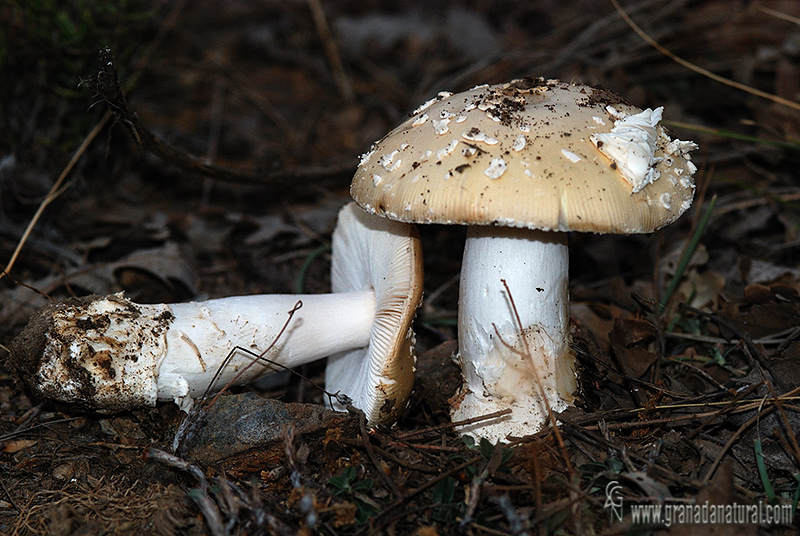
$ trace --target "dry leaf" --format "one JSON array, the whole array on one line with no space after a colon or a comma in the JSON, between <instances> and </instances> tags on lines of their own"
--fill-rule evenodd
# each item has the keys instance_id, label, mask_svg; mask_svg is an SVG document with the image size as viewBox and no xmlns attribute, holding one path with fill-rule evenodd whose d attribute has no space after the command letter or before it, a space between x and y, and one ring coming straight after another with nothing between
<instances>
[{"instance_id":1,"label":"dry leaf","mask_svg":"<svg viewBox=\"0 0 800 536\"><path fill-rule=\"evenodd\" d=\"M39 441L28 439L22 439L18 440L12 440L5 443L2 448L2 452L10 454L13 454L35 445Z\"/></svg>"}]
</instances>

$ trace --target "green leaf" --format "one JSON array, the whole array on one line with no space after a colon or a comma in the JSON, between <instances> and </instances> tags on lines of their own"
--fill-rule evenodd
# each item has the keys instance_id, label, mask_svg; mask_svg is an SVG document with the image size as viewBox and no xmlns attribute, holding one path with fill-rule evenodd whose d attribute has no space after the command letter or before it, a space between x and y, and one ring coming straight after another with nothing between
<instances>
[{"instance_id":1,"label":"green leaf","mask_svg":"<svg viewBox=\"0 0 800 536\"><path fill-rule=\"evenodd\" d=\"M622 473L625 469L625 465L623 461L617 458L608 458L606 461L606 465L610 471L617 474Z\"/></svg>"},{"instance_id":2,"label":"green leaf","mask_svg":"<svg viewBox=\"0 0 800 536\"><path fill-rule=\"evenodd\" d=\"M481 438L479 443L478 450L481 455L488 461L494 453L495 445L485 438Z\"/></svg>"},{"instance_id":3,"label":"green leaf","mask_svg":"<svg viewBox=\"0 0 800 536\"><path fill-rule=\"evenodd\" d=\"M457 521L461 517L466 505L463 503L452 503L440 506L439 506L432 509L431 514L431 518L435 521L445 525L449 525Z\"/></svg>"},{"instance_id":4,"label":"green leaf","mask_svg":"<svg viewBox=\"0 0 800 536\"><path fill-rule=\"evenodd\" d=\"M461 437L462 441L467 448L471 450L475 450L475 441L473 437L468 435L465 435Z\"/></svg>"},{"instance_id":5,"label":"green leaf","mask_svg":"<svg viewBox=\"0 0 800 536\"><path fill-rule=\"evenodd\" d=\"M708 204L705 213L697 226L686 247L675 271L674 275L667 288L662 295L660 301L660 310L664 310L671 296L678 286L703 233L709 222L710 218L715 206L717 197L714 195Z\"/></svg>"},{"instance_id":6,"label":"green leaf","mask_svg":"<svg viewBox=\"0 0 800 536\"><path fill-rule=\"evenodd\" d=\"M352 484L352 489L355 491L364 492L368 492L372 489L373 485L373 479L367 478Z\"/></svg>"},{"instance_id":7,"label":"green leaf","mask_svg":"<svg viewBox=\"0 0 800 536\"><path fill-rule=\"evenodd\" d=\"M191 499L195 502L203 497L203 492L198 488L191 488L186 491L186 495Z\"/></svg>"},{"instance_id":8,"label":"green leaf","mask_svg":"<svg viewBox=\"0 0 800 536\"><path fill-rule=\"evenodd\" d=\"M439 503L448 504L452 502L455 494L455 479L448 476L439 482L434 488L432 493L433 495L433 500Z\"/></svg>"},{"instance_id":9,"label":"green leaf","mask_svg":"<svg viewBox=\"0 0 800 536\"><path fill-rule=\"evenodd\" d=\"M584 475L585 478L591 478L593 474L598 473L607 472L608 468L604 463L592 461L581 465L577 468L584 473L589 473L588 475Z\"/></svg>"},{"instance_id":10,"label":"green leaf","mask_svg":"<svg viewBox=\"0 0 800 536\"><path fill-rule=\"evenodd\" d=\"M356 498L355 503L357 506L357 510L355 518L358 524L362 525L368 522L371 516L378 512L377 507L357 499Z\"/></svg>"},{"instance_id":11,"label":"green leaf","mask_svg":"<svg viewBox=\"0 0 800 536\"><path fill-rule=\"evenodd\" d=\"M474 479L478 472L478 470L475 466L471 465L466 467L463 470L466 477L470 481Z\"/></svg>"},{"instance_id":12,"label":"green leaf","mask_svg":"<svg viewBox=\"0 0 800 536\"><path fill-rule=\"evenodd\" d=\"M336 489L336 494L347 492L352 490L351 485L356 476L356 472L355 467L351 466L343 470L339 476L332 477L328 479L328 483Z\"/></svg>"}]
</instances>

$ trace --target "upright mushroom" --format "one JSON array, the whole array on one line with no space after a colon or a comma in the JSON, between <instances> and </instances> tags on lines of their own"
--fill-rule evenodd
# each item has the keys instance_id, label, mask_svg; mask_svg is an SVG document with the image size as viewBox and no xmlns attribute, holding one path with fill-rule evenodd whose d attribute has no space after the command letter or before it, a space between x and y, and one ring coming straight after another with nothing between
<instances>
[{"instance_id":1,"label":"upright mushroom","mask_svg":"<svg viewBox=\"0 0 800 536\"><path fill-rule=\"evenodd\" d=\"M627 234L651 232L677 219L692 204L694 167L688 154L696 144L671 139L659 124L663 108L640 110L608 90L550 80L527 78L500 85L476 87L460 94L440 93L412 113L411 117L379 141L363 156L351 186L351 195L364 210L398 221L469 225L461 273L458 333L464 384L451 414L456 421L511 407L511 416L462 428L461 432L496 440L537 432L547 417L546 405L558 413L572 401L576 378L568 334L568 255L566 231Z\"/></svg>"},{"instance_id":2,"label":"upright mushroom","mask_svg":"<svg viewBox=\"0 0 800 536\"><path fill-rule=\"evenodd\" d=\"M8 367L38 395L108 413L156 404L156 400L173 400L182 404L204 394L208 388L219 390L232 380L241 384L280 369L261 361L240 372L264 352L264 357L288 368L343 352L352 352L368 362L354 363L356 356L347 361L348 368L332 386L350 397L372 423L391 421L404 406L411 388L414 362L411 323L421 298L422 267L419 238L412 225L375 218L351 203L340 211L332 246L333 276L338 292L319 295L259 295L222 298L200 302L168 304L136 304L120 295L68 299L42 308L12 343ZM231 352L230 362L221 366Z\"/></svg>"}]
</instances>

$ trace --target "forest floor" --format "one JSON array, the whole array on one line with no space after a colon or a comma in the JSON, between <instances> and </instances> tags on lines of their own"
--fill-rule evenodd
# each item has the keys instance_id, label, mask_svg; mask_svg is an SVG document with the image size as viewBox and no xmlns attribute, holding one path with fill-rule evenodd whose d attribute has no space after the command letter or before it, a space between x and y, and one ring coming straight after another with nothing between
<instances>
[{"instance_id":1,"label":"forest floor","mask_svg":"<svg viewBox=\"0 0 800 536\"><path fill-rule=\"evenodd\" d=\"M7 346L36 310L53 298L121 292L143 304L261 293L321 293L329 291L329 237L361 154L423 102L443 90L456 91L531 75L603 85L642 108L664 106L664 123L678 138L698 142L695 204L679 221L651 235L570 234L571 343L579 362L580 388L577 404L559 417L561 426L502 445L465 441L449 427L448 401L460 383L453 363L459 271L466 230L457 226L419 226L425 254L425 300L416 320L418 375L410 406L396 425L365 431L356 415L323 411L322 362L277 375L273 385L257 393L242 388L219 398L177 449L172 444L184 416L174 404L113 415L95 414L36 399L0 367L0 533L9 535L172 534L672 534L797 534L800 490L800 97L800 6L792 0L647 0L623 2L628 22L610 0L400 1L390 8L377 1L144 1L79 3L65 11L60 1L10 1L0 12L0 270L0 366L7 357ZM671 504L676 516L693 512L686 505L755 505L788 515L774 522L715 525L634 523L631 505ZM142 147L131 134L128 120L93 91L98 52L110 47L129 111L162 144ZM606 501L609 483L625 506L620 519Z\"/></svg>"}]
</instances>

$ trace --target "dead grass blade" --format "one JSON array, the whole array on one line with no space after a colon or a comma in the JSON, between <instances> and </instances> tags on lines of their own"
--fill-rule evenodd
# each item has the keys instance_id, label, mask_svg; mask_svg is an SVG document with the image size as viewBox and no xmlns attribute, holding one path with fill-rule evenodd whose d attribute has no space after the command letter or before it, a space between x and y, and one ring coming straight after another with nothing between
<instances>
[{"instance_id":1,"label":"dead grass blade","mask_svg":"<svg viewBox=\"0 0 800 536\"><path fill-rule=\"evenodd\" d=\"M765 397L758 412L754 416L744 423L734 432L721 450L709 469L703 480L703 484L707 484L731 447L738 441L743 433L754 424L758 422L761 418L779 407L775 399ZM782 396L792 396L800 392L800 388L798 388ZM769 402L773 403L765 407L764 406Z\"/></svg>"},{"instance_id":2,"label":"dead grass blade","mask_svg":"<svg viewBox=\"0 0 800 536\"><path fill-rule=\"evenodd\" d=\"M617 0L609 0L621 17L635 33L637 33L642 39L659 52L682 66L696 73L728 86L771 101L795 110L800 110L800 103L783 98L721 76L696 65L676 55L649 36L646 32L633 21Z\"/></svg>"},{"instance_id":3,"label":"dead grass blade","mask_svg":"<svg viewBox=\"0 0 800 536\"><path fill-rule=\"evenodd\" d=\"M37 209L27 226L14 251L10 259L0 275L0 280L7 275L12 269L21 251L28 239L33 229L36 225L41 217L46 207L56 199L68 188L69 184L64 184L65 179L85 152L89 145L106 125L112 116L110 111L106 111L101 119L84 139L83 141L50 189L48 193Z\"/></svg>"},{"instance_id":4,"label":"dead grass blade","mask_svg":"<svg viewBox=\"0 0 800 536\"><path fill-rule=\"evenodd\" d=\"M764 6L758 6L758 9L763 12L776 18L793 23L800 26L800 18L792 16L776 10L768 8Z\"/></svg>"},{"instance_id":5,"label":"dead grass blade","mask_svg":"<svg viewBox=\"0 0 800 536\"><path fill-rule=\"evenodd\" d=\"M31 219L5 268L0 274L0 281L8 274L13 267L21 251L39 220L46 207L68 188L69 184L64 184L66 178L83 155L91 143L112 118L111 110L107 110L95 126L87 135L57 179ZM167 34L168 30L173 27L187 0L183 0L175 4L154 38L143 53L135 71L131 77L131 84L135 84L147 62Z\"/></svg>"}]
</instances>

